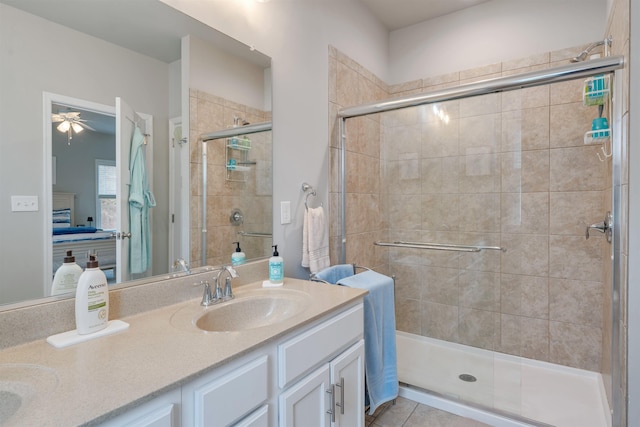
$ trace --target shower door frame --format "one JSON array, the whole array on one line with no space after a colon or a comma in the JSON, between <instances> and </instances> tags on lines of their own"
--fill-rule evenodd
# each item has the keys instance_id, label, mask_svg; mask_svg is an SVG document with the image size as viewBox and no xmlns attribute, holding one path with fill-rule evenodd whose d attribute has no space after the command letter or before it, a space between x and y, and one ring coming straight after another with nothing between
<instances>
[{"instance_id":1,"label":"shower door frame","mask_svg":"<svg viewBox=\"0 0 640 427\"><path fill-rule=\"evenodd\" d=\"M611 56L510 76L491 79L463 85L457 87L401 97L340 109L337 115L339 128L340 158L340 217L341 230L340 263L346 263L346 245L347 241L346 218L346 124L347 119L423 105L527 88L589 77L599 74L610 73L614 74L613 92L614 97L622 93L622 70L624 66L624 56ZM611 345L612 393L611 411L612 427L622 427L623 413L627 411L622 389L620 347L621 339L621 307L620 295L623 273L621 238L622 234L627 232L627 226L621 226L621 217L622 195L621 187L623 144L621 132L622 126L622 106L619 102L612 102L612 189L611 203L613 219L613 234L611 250L612 260L612 341Z\"/></svg>"}]
</instances>

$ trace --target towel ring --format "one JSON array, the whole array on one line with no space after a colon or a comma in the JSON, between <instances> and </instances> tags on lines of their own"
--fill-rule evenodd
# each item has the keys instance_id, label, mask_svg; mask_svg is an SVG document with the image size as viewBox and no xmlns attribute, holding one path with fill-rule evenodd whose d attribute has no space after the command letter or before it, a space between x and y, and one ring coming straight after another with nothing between
<instances>
[{"instance_id":1,"label":"towel ring","mask_svg":"<svg viewBox=\"0 0 640 427\"><path fill-rule=\"evenodd\" d=\"M315 196L317 195L316 191L312 186L305 182L302 185L302 191L305 192L305 200L304 205L305 203L305 209L308 210L309 208L308 204L308 200L309 196ZM323 205L321 202L320 206L322 207Z\"/></svg>"}]
</instances>

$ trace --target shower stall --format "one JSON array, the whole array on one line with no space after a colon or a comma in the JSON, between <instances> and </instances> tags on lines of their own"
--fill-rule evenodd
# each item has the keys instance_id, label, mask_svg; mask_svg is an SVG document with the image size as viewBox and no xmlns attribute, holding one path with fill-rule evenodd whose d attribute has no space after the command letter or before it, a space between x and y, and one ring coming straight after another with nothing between
<instances>
[{"instance_id":1,"label":"shower stall","mask_svg":"<svg viewBox=\"0 0 640 427\"><path fill-rule=\"evenodd\" d=\"M615 97L622 57L608 57L468 83L460 82L448 87L337 110L337 136L332 148L332 248L339 261L371 266L396 278L395 296L399 377L402 396L497 425L619 425L621 403L619 314L620 262L620 180L621 168L620 109ZM562 419L565 413L579 416L571 420ZM596 126L606 118L607 127Z\"/></svg>"}]
</instances>

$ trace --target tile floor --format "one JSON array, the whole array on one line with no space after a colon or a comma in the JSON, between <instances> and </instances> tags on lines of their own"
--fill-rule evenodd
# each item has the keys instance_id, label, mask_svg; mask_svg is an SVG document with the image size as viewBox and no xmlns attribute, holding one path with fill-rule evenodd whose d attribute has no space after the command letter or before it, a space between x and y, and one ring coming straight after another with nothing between
<instances>
[{"instance_id":1,"label":"tile floor","mask_svg":"<svg viewBox=\"0 0 640 427\"><path fill-rule=\"evenodd\" d=\"M379 407L373 415L366 415L365 424L366 427L473 427L488 427L488 425L477 421L462 417L421 404L417 403L405 398L399 397L394 405L390 402Z\"/></svg>"}]
</instances>

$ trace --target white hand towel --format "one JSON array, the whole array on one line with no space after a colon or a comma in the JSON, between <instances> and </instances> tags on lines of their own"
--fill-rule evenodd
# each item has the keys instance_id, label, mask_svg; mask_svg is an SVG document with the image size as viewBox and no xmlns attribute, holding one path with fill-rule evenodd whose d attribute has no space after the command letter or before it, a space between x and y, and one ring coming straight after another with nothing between
<instances>
[{"instance_id":1,"label":"white hand towel","mask_svg":"<svg viewBox=\"0 0 640 427\"><path fill-rule=\"evenodd\" d=\"M326 221L323 206L316 208L309 208L305 210L303 229L303 248L302 261L301 265L304 267L309 267L312 274L316 273L330 266L328 225Z\"/></svg>"}]
</instances>

